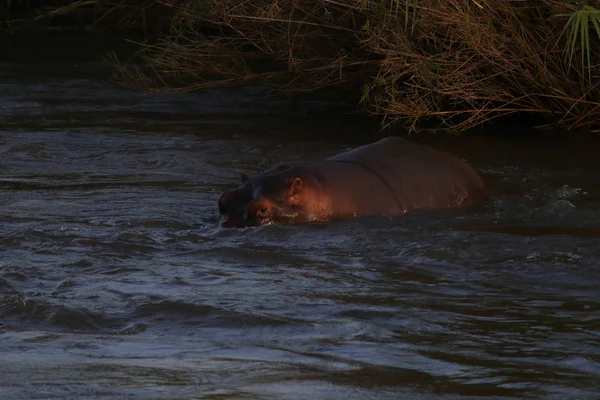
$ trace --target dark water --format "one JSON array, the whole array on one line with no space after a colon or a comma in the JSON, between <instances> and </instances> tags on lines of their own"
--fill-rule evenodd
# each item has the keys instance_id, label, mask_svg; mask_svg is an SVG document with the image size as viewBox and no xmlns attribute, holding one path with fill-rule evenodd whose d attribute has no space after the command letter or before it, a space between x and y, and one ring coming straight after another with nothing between
<instances>
[{"instance_id":1,"label":"dark water","mask_svg":"<svg viewBox=\"0 0 600 400\"><path fill-rule=\"evenodd\" d=\"M482 173L493 195L488 204L474 209L394 218L373 217L326 225L272 226L239 230L218 229L216 200L222 191L237 184L240 171L251 172L283 160L321 158L376 138L373 126L348 118L302 118L284 102L256 97L257 89L209 91L201 95L143 96L108 84L104 66L90 62L56 62L20 60L0 64L0 398L5 399L188 399L406 399L519 398L597 399L600 391L600 189L598 143L593 141L498 139L468 137L429 139L430 143L466 158Z\"/></svg>"}]
</instances>

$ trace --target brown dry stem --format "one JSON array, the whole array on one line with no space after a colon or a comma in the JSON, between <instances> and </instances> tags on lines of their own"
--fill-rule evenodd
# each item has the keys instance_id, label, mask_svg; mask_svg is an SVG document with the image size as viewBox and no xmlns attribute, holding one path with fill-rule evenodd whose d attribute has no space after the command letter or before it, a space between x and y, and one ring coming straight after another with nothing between
<instances>
[{"instance_id":1,"label":"brown dry stem","mask_svg":"<svg viewBox=\"0 0 600 400\"><path fill-rule=\"evenodd\" d=\"M551 123L578 129L595 126L600 119L599 54L600 32L594 32L594 21L589 22L587 42L579 42L565 34L580 14L587 18L600 6L597 1L529 0L387 0L383 1L369 0L156 0L173 11L169 32L156 44L141 44L141 54L153 71L148 75L132 74L121 68L117 79L121 84L148 90L195 90L216 85L236 83L270 85L280 91L306 91L329 86L355 89L363 106L371 113L381 116L385 124L400 122L415 129L425 120L435 120L448 129L463 131L499 117L520 113L544 116ZM572 57L572 53L583 54L587 57Z\"/></svg>"}]
</instances>

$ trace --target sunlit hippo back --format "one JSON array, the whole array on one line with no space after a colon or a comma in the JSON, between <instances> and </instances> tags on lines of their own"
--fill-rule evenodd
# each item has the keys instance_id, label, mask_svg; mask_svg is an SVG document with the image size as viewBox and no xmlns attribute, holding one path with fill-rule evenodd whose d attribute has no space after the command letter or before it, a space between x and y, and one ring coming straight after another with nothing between
<instances>
[{"instance_id":1,"label":"sunlit hippo back","mask_svg":"<svg viewBox=\"0 0 600 400\"><path fill-rule=\"evenodd\" d=\"M390 137L320 161L311 161L280 164L252 177L242 174L242 185L236 189L222 194L218 204L223 227L242 227L269 224L285 224L311 222L325 222L372 215L401 215L413 210L436 210L469 206L481 202L486 196L485 186L476 172L465 162L449 154L396 137Z\"/></svg>"}]
</instances>

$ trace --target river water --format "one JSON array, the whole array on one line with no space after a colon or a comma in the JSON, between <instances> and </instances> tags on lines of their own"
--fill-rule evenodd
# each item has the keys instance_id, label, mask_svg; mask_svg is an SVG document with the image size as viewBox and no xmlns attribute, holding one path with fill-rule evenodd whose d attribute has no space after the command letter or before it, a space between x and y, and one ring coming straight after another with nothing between
<instances>
[{"instance_id":1,"label":"river water","mask_svg":"<svg viewBox=\"0 0 600 400\"><path fill-rule=\"evenodd\" d=\"M0 63L0 398L5 399L307 399L425 399L492 398L596 399L600 390L600 190L598 142L591 140L540 139L483 135L419 139L467 159L481 173L492 194L486 205L465 210L393 218L375 217L322 225L276 226L228 230L217 227L217 198L222 191L238 184L240 171L252 173L280 161L322 158L380 138L374 125L349 117L303 117L303 108L323 106L316 100L293 110L287 102L259 97L260 88L210 90L200 94L143 95L110 84L106 67L97 61L77 60L77 52L53 49L64 58L32 54Z\"/></svg>"}]
</instances>

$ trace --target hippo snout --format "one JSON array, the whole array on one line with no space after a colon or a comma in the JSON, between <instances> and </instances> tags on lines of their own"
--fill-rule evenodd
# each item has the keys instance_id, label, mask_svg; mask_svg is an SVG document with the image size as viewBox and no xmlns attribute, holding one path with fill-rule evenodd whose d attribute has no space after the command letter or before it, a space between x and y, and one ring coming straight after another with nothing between
<instances>
[{"instance_id":1,"label":"hippo snout","mask_svg":"<svg viewBox=\"0 0 600 400\"><path fill-rule=\"evenodd\" d=\"M234 213L230 213L228 214L222 214L221 217L222 222L221 226L227 228L242 228L247 227L253 225L249 219L244 216L246 215Z\"/></svg>"}]
</instances>

